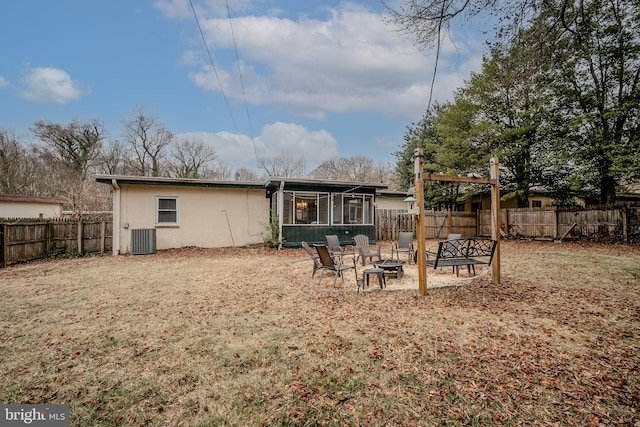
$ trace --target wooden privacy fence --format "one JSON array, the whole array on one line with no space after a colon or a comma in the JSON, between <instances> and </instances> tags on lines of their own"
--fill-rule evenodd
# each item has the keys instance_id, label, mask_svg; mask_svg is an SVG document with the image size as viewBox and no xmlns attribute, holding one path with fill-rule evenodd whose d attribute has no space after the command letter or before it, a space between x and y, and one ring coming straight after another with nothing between
<instances>
[{"instance_id":1,"label":"wooden privacy fence","mask_svg":"<svg viewBox=\"0 0 640 427\"><path fill-rule=\"evenodd\" d=\"M428 210L426 214L425 222L426 238L446 238L447 234L452 233L462 233L466 236L477 236L477 214L469 212L452 212ZM416 219L414 215L408 214L406 210L393 210L381 209L376 211L376 240L397 240L400 232L410 231L415 232L416 228Z\"/></svg>"},{"instance_id":2,"label":"wooden privacy fence","mask_svg":"<svg viewBox=\"0 0 640 427\"><path fill-rule=\"evenodd\" d=\"M459 233L466 237L478 236L478 227L477 214L472 212L455 212L427 210L425 213L425 237L429 239L442 239L446 238L448 234L455 233Z\"/></svg>"},{"instance_id":3,"label":"wooden privacy fence","mask_svg":"<svg viewBox=\"0 0 640 427\"><path fill-rule=\"evenodd\" d=\"M112 222L103 220L99 221L67 220L8 220L0 222L0 269L12 264L66 254L104 253L112 250Z\"/></svg>"},{"instance_id":4,"label":"wooden privacy fence","mask_svg":"<svg viewBox=\"0 0 640 427\"><path fill-rule=\"evenodd\" d=\"M376 212L376 240L397 240L400 232L412 231L414 232L416 228L416 220L414 215L409 215L406 210L377 209Z\"/></svg>"},{"instance_id":5,"label":"wooden privacy fence","mask_svg":"<svg viewBox=\"0 0 640 427\"><path fill-rule=\"evenodd\" d=\"M584 239L617 240L631 243L640 242L640 207L610 207L608 208L578 209L544 208L524 209L501 209L500 226L502 235L507 237L556 240L561 239ZM480 236L491 236L492 222L491 211L467 212L443 211L429 211L425 212L425 238L445 239L449 233L460 233L465 237ZM377 215L377 240L396 240L399 231L415 231L415 218L404 211L378 210Z\"/></svg>"}]
</instances>

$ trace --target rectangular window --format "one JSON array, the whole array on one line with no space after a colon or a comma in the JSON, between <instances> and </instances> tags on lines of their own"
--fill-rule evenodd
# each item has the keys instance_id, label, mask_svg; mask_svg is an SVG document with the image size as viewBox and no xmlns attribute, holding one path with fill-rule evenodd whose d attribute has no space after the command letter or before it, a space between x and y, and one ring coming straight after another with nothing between
<instances>
[{"instance_id":1,"label":"rectangular window","mask_svg":"<svg viewBox=\"0 0 640 427\"><path fill-rule=\"evenodd\" d=\"M156 224L165 225L174 225L178 224L178 197L156 197Z\"/></svg>"},{"instance_id":2,"label":"rectangular window","mask_svg":"<svg viewBox=\"0 0 640 427\"><path fill-rule=\"evenodd\" d=\"M318 210L318 224L329 224L329 203L330 197L328 193L319 193Z\"/></svg>"},{"instance_id":3,"label":"rectangular window","mask_svg":"<svg viewBox=\"0 0 640 427\"><path fill-rule=\"evenodd\" d=\"M374 217L375 207L373 201L373 197L366 195L364 197L364 224L373 224L374 222Z\"/></svg>"},{"instance_id":4,"label":"rectangular window","mask_svg":"<svg viewBox=\"0 0 640 427\"><path fill-rule=\"evenodd\" d=\"M295 219L296 224L317 224L317 194L305 194L295 193L295 210L296 214Z\"/></svg>"},{"instance_id":5,"label":"rectangular window","mask_svg":"<svg viewBox=\"0 0 640 427\"><path fill-rule=\"evenodd\" d=\"M314 225L319 224L328 224L329 218L329 193L298 192L284 192L283 202L283 225L291 225L295 224L299 225L310 224Z\"/></svg>"},{"instance_id":6,"label":"rectangular window","mask_svg":"<svg viewBox=\"0 0 640 427\"><path fill-rule=\"evenodd\" d=\"M532 200L532 208L541 208L542 206L542 201L540 200Z\"/></svg>"},{"instance_id":7,"label":"rectangular window","mask_svg":"<svg viewBox=\"0 0 640 427\"><path fill-rule=\"evenodd\" d=\"M293 193L289 192L284 192L283 197L283 224L288 225L293 223Z\"/></svg>"},{"instance_id":8,"label":"rectangular window","mask_svg":"<svg viewBox=\"0 0 640 427\"><path fill-rule=\"evenodd\" d=\"M353 196L345 195L343 198L344 207L343 212L343 224L363 224L363 200L362 196Z\"/></svg>"},{"instance_id":9,"label":"rectangular window","mask_svg":"<svg viewBox=\"0 0 640 427\"><path fill-rule=\"evenodd\" d=\"M332 212L333 224L342 224L342 210L343 206L342 201L342 194L334 194L333 197L333 208Z\"/></svg>"}]
</instances>

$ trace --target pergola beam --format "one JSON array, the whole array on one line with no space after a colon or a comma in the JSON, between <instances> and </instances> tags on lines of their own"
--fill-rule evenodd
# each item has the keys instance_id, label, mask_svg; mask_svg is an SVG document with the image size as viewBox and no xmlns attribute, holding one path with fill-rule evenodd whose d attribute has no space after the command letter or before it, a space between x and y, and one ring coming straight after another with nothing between
<instances>
[{"instance_id":1,"label":"pergola beam","mask_svg":"<svg viewBox=\"0 0 640 427\"><path fill-rule=\"evenodd\" d=\"M496 185L496 179L489 178L485 178L461 176L451 176L436 174L423 174L423 179L425 180L447 182L456 182L476 184L483 184Z\"/></svg>"}]
</instances>

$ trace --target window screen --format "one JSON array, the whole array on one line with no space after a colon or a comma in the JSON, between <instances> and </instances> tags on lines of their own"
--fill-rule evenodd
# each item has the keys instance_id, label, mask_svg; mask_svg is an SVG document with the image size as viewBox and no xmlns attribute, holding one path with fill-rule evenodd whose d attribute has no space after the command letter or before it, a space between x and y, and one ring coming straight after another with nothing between
<instances>
[{"instance_id":1,"label":"window screen","mask_svg":"<svg viewBox=\"0 0 640 427\"><path fill-rule=\"evenodd\" d=\"M157 198L157 224L176 224L178 221L178 207L177 198Z\"/></svg>"}]
</instances>

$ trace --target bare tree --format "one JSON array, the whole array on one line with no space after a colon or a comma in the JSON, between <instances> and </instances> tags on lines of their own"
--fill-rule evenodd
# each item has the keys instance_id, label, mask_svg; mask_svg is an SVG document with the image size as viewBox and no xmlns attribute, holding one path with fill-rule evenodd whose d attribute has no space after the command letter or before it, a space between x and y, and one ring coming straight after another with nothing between
<instances>
[{"instance_id":1,"label":"bare tree","mask_svg":"<svg viewBox=\"0 0 640 427\"><path fill-rule=\"evenodd\" d=\"M32 164L36 164L39 171L30 177L31 193L46 196L63 196L71 201L71 208L79 212L92 209L94 204L88 201L96 195L95 183L89 176L91 169L95 166L100 153L105 132L103 125L100 121L94 119L84 122L80 122L76 120L65 126L45 121L37 121L32 128L32 132L44 145L31 147L32 159Z\"/></svg>"},{"instance_id":2,"label":"bare tree","mask_svg":"<svg viewBox=\"0 0 640 427\"><path fill-rule=\"evenodd\" d=\"M328 160L323 162L308 175L312 178L361 182L377 182L391 184L393 174L390 167L383 164L376 165L371 158L363 156L353 156L348 158L341 158L337 160Z\"/></svg>"},{"instance_id":3,"label":"bare tree","mask_svg":"<svg viewBox=\"0 0 640 427\"><path fill-rule=\"evenodd\" d=\"M237 169L234 175L234 180L237 181L259 181L260 177L254 172L247 168L242 167L244 168L241 168Z\"/></svg>"},{"instance_id":4,"label":"bare tree","mask_svg":"<svg viewBox=\"0 0 640 427\"><path fill-rule=\"evenodd\" d=\"M104 145L96 161L96 170L98 173L113 174L128 174L133 171L127 169L127 150L123 143L116 140L117 141L112 141Z\"/></svg>"},{"instance_id":5,"label":"bare tree","mask_svg":"<svg viewBox=\"0 0 640 427\"><path fill-rule=\"evenodd\" d=\"M286 154L279 155L269 158L264 158L258 159L258 164L265 172L267 176L288 177L296 178L303 177L305 173L305 162L303 157L294 157Z\"/></svg>"},{"instance_id":6,"label":"bare tree","mask_svg":"<svg viewBox=\"0 0 640 427\"><path fill-rule=\"evenodd\" d=\"M162 162L164 159L166 147L172 142L174 135L161 124L156 116L147 115L143 107L136 107L133 119L123 123L123 142L131 148L133 156L132 165L137 173L143 176L160 176L162 171Z\"/></svg>"},{"instance_id":7,"label":"bare tree","mask_svg":"<svg viewBox=\"0 0 640 427\"><path fill-rule=\"evenodd\" d=\"M448 34L453 22L457 19L467 21L483 14L496 17L500 27L493 29L500 35L513 34L514 30L533 17L541 7L548 7L553 3L549 0L408 0L405 4L395 8L383 2L392 15L389 21L398 27L400 32L415 42L416 46L425 49L440 45L443 34ZM564 10L570 2L566 2L560 7Z\"/></svg>"},{"instance_id":8,"label":"bare tree","mask_svg":"<svg viewBox=\"0 0 640 427\"><path fill-rule=\"evenodd\" d=\"M32 163L28 161L27 153L13 133L5 129L0 129L0 193L11 194L23 194L28 190L30 174L27 168Z\"/></svg>"},{"instance_id":9,"label":"bare tree","mask_svg":"<svg viewBox=\"0 0 640 427\"><path fill-rule=\"evenodd\" d=\"M208 165L217 157L215 151L201 140L183 139L178 139L173 144L170 162L173 176L183 178L201 178L205 176L208 170Z\"/></svg>"},{"instance_id":10,"label":"bare tree","mask_svg":"<svg viewBox=\"0 0 640 427\"><path fill-rule=\"evenodd\" d=\"M232 166L227 162L223 160L218 159L213 162L213 166L209 169L208 167L204 177L211 179L227 181L231 180L233 175L232 170Z\"/></svg>"},{"instance_id":11,"label":"bare tree","mask_svg":"<svg viewBox=\"0 0 640 427\"><path fill-rule=\"evenodd\" d=\"M70 170L78 174L80 180L85 180L91 166L100 153L101 143L105 133L102 123L94 119L83 123L74 120L68 125L64 127L58 124L44 121L37 121L34 125L33 132L46 146L42 154L60 163Z\"/></svg>"}]
</instances>

